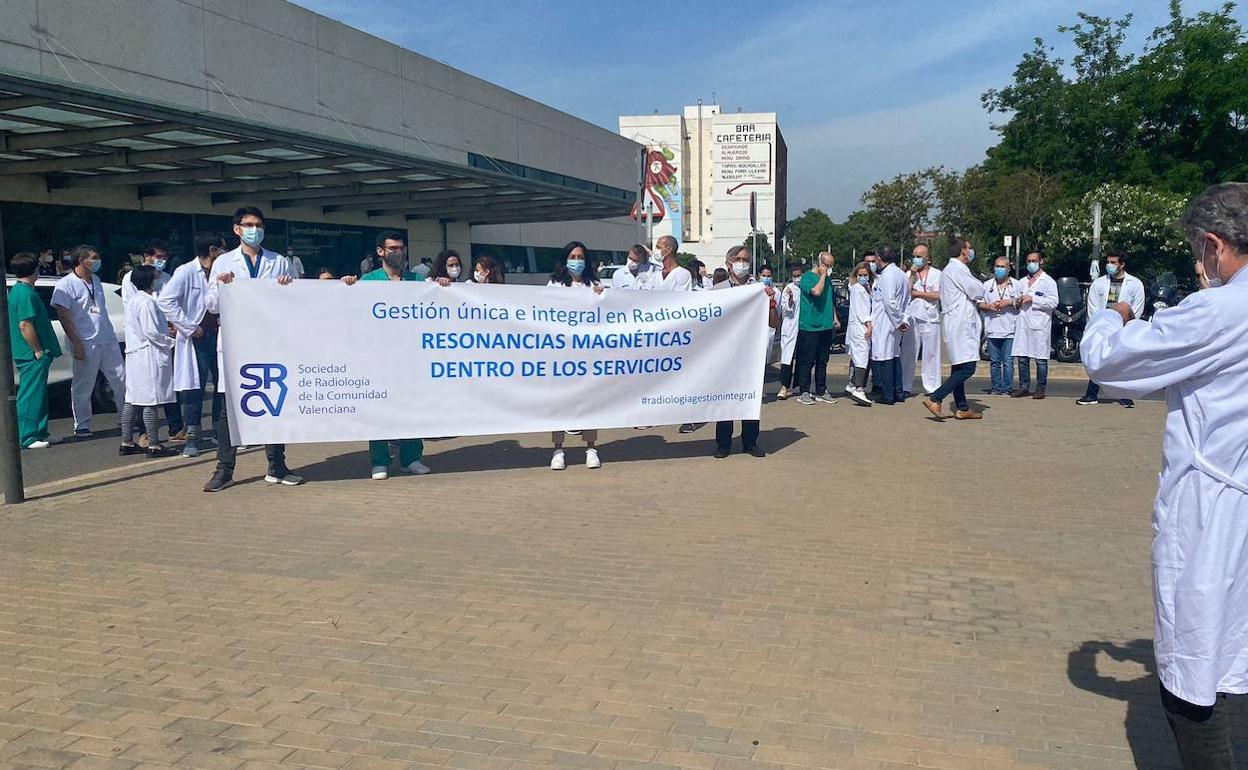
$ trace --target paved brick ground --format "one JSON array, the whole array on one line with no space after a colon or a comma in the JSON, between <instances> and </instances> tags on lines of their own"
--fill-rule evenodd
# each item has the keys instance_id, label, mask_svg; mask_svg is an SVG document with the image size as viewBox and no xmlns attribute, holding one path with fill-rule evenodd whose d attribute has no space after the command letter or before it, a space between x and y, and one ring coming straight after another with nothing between
<instances>
[{"instance_id":1,"label":"paved brick ground","mask_svg":"<svg viewBox=\"0 0 1248 770\"><path fill-rule=\"evenodd\" d=\"M269 489L257 481L213 497L198 492L209 467L167 462L51 487L35 502L0 513L0 766L116 770L159 768L276 770L291 767L368 769L565 767L610 770L834 768L1108 768L1176 766L1150 674L1149 515L1164 405L1077 407L1069 400L993 401L982 423L934 423L913 403L889 409L771 404L764 414L768 458L709 458L709 427L689 437L670 429L608 432L602 470L544 471L549 456L541 436L431 442L429 477L367 482L363 447L315 446L291 450L312 481L300 489ZM262 456L242 458L242 475L262 473Z\"/></svg>"}]
</instances>

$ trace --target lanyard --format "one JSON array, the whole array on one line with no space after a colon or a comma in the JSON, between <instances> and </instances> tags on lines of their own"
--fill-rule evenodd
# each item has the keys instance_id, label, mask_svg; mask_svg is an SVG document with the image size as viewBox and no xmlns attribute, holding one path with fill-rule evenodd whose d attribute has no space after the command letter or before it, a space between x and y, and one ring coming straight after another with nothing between
<instances>
[{"instance_id":1,"label":"lanyard","mask_svg":"<svg viewBox=\"0 0 1248 770\"><path fill-rule=\"evenodd\" d=\"M263 252L257 254L254 265L245 252L243 254L251 279L257 279L260 268L260 264L263 257Z\"/></svg>"},{"instance_id":2,"label":"lanyard","mask_svg":"<svg viewBox=\"0 0 1248 770\"><path fill-rule=\"evenodd\" d=\"M91 306L96 306L94 286L95 277L94 279L94 275L90 281L83 281L89 294Z\"/></svg>"},{"instance_id":3,"label":"lanyard","mask_svg":"<svg viewBox=\"0 0 1248 770\"><path fill-rule=\"evenodd\" d=\"M1000 301L1006 298L1006 294L1011 287L1011 285L1008 281L1003 287L1001 284L994 284L994 288Z\"/></svg>"}]
</instances>

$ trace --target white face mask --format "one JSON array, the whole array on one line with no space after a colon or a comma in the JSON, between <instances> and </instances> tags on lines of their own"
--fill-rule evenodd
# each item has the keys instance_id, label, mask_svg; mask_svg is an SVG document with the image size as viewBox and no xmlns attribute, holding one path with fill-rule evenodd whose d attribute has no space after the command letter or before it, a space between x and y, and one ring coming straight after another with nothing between
<instances>
[{"instance_id":1,"label":"white face mask","mask_svg":"<svg viewBox=\"0 0 1248 770\"><path fill-rule=\"evenodd\" d=\"M461 273L461 268L458 266L451 266L447 268L447 272L448 276L452 279L458 279Z\"/></svg>"},{"instance_id":2,"label":"white face mask","mask_svg":"<svg viewBox=\"0 0 1248 770\"><path fill-rule=\"evenodd\" d=\"M488 279L488 274L478 271L474 272L474 278L477 283L486 283Z\"/></svg>"},{"instance_id":3,"label":"white face mask","mask_svg":"<svg viewBox=\"0 0 1248 770\"><path fill-rule=\"evenodd\" d=\"M1202 246L1201 263L1204 270L1206 279L1210 288L1222 287L1223 283L1217 271L1218 263L1216 252L1212 269L1205 261L1206 254L1209 241L1205 239Z\"/></svg>"},{"instance_id":4,"label":"white face mask","mask_svg":"<svg viewBox=\"0 0 1248 770\"><path fill-rule=\"evenodd\" d=\"M750 271L750 263L742 261L737 261L732 264L732 271L738 278L742 278L748 275Z\"/></svg>"}]
</instances>

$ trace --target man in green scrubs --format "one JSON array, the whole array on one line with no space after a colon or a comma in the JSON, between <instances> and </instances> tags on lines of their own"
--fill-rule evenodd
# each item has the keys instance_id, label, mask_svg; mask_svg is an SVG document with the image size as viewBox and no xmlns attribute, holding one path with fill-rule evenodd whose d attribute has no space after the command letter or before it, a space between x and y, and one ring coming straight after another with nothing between
<instances>
[{"instance_id":1,"label":"man in green scrubs","mask_svg":"<svg viewBox=\"0 0 1248 770\"><path fill-rule=\"evenodd\" d=\"M385 231L376 238L376 251L382 266L359 277L347 276L341 280L349 286L358 280L369 281L424 281L423 276L407 269L407 253L404 235L397 231ZM398 441L400 465L409 472L418 475L428 474L431 470L421 462L424 448L422 439L403 439ZM371 467L371 479L384 480L388 478L391 461L390 441L369 441Z\"/></svg>"},{"instance_id":2,"label":"man in green scrubs","mask_svg":"<svg viewBox=\"0 0 1248 770\"><path fill-rule=\"evenodd\" d=\"M19 377L16 406L20 443L24 449L41 449L58 442L48 436L48 378L53 359L60 356L62 352L44 304L34 289L38 274L38 259L32 253L18 253L13 259L10 266L17 280L9 294L8 304L12 353Z\"/></svg>"}]
</instances>

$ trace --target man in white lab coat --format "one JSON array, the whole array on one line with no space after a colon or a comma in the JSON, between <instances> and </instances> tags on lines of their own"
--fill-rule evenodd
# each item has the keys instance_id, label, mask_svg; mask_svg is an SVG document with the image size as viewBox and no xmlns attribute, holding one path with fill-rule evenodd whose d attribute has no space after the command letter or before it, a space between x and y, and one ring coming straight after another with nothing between
<instances>
[{"instance_id":1,"label":"man in white lab coat","mask_svg":"<svg viewBox=\"0 0 1248 770\"><path fill-rule=\"evenodd\" d=\"M640 290L651 290L655 288L656 279L661 280L661 268L652 263L649 252L644 245L634 244L628 252L625 269L614 271L611 280L611 289Z\"/></svg>"},{"instance_id":2,"label":"man in white lab coat","mask_svg":"<svg viewBox=\"0 0 1248 770\"><path fill-rule=\"evenodd\" d=\"M1080 345L1081 357L1094 381L1121 393L1138 396L1164 389L1167 405L1162 468L1154 510L1153 579L1156 604L1154 646L1164 705L1185 768L1227 769L1235 767L1224 695L1248 693L1248 563L1243 550L1248 538L1248 416L1248 212L1248 183L1215 185L1196 199L1180 221L1212 286L1191 295L1175 307L1158 311L1149 323L1136 320L1133 305L1124 298L1092 314Z\"/></svg>"},{"instance_id":3,"label":"man in white lab coat","mask_svg":"<svg viewBox=\"0 0 1248 770\"><path fill-rule=\"evenodd\" d=\"M1019 281L1022 294L1019 300L1019 312L1016 324L1013 352L1018 366L1019 388L1010 395L1015 398L1031 397L1035 399L1044 399L1046 394L1049 358L1051 348L1052 316L1058 305L1056 281L1043 270L1044 254L1037 249L1027 253L1026 262L1027 275ZM1030 390L1030 363L1035 360L1037 388L1033 394Z\"/></svg>"},{"instance_id":4,"label":"man in white lab coat","mask_svg":"<svg viewBox=\"0 0 1248 770\"><path fill-rule=\"evenodd\" d=\"M208 275L216 258L226 251L224 238L218 233L198 235L195 244L195 259L178 267L160 292L157 301L160 310L177 331L174 355L174 385L186 430L186 443L182 455L197 458L202 430L202 405L205 385L212 380L215 391L219 386L216 361L217 316L207 311ZM214 397L213 424L221 419L221 401Z\"/></svg>"},{"instance_id":5,"label":"man in white lab coat","mask_svg":"<svg viewBox=\"0 0 1248 770\"><path fill-rule=\"evenodd\" d=\"M876 260L880 266L872 290L872 320L871 357L875 383L882 393L874 403L888 405L904 401L906 388L903 383L900 356L901 336L910 329L907 313L910 297L910 285L906 273L896 265L896 253L890 248L883 248L876 253Z\"/></svg>"},{"instance_id":6,"label":"man in white lab coat","mask_svg":"<svg viewBox=\"0 0 1248 770\"><path fill-rule=\"evenodd\" d=\"M942 313L942 333L951 364L950 377L935 391L923 400L923 405L938 419L943 421L945 417L941 410L942 401L952 393L955 401L954 417L961 420L982 419L981 413L970 410L965 393L965 384L974 373L978 362L982 327L976 304L984 297L984 285L970 272L969 265L974 259L975 254L969 239L956 239L951 245L951 259L942 273L940 289Z\"/></svg>"},{"instance_id":7,"label":"man in white lab coat","mask_svg":"<svg viewBox=\"0 0 1248 770\"><path fill-rule=\"evenodd\" d=\"M1086 303L1088 317L1120 301L1125 302L1131 307L1134 317L1139 318L1143 312L1146 300L1143 282L1138 278L1127 273L1126 266L1127 258L1125 253L1115 251L1107 254L1105 273L1094 281L1089 288ZM1091 405L1099 402L1099 385L1090 377L1084 396L1075 402L1080 405ZM1130 399L1121 399L1119 403L1128 408L1134 408L1134 402Z\"/></svg>"},{"instance_id":8,"label":"man in white lab coat","mask_svg":"<svg viewBox=\"0 0 1248 770\"><path fill-rule=\"evenodd\" d=\"M904 390L909 391L913 386L914 373L918 360L922 361L921 378L924 391L929 394L940 386L942 371L939 290L942 271L932 266L928 246L918 244L912 252L912 269L910 275L910 298L907 311L913 325L912 329L903 336L902 357L902 381ZM907 344L905 340L911 340L913 344Z\"/></svg>"},{"instance_id":9,"label":"man in white lab coat","mask_svg":"<svg viewBox=\"0 0 1248 770\"><path fill-rule=\"evenodd\" d=\"M207 312L220 313L219 286L237 280L275 280L282 285L288 285L296 279L293 265L286 257L261 247L264 237L264 214L254 206L238 208L233 217L233 232L240 240L240 247L219 256L213 264L209 275L205 304ZM221 421L214 426L217 439L217 467L214 474L204 487L204 492L218 492L232 485L237 449L231 440L228 422L228 409L221 408ZM265 446L268 469L264 479L269 484L291 486L303 484L302 478L290 472L285 462L285 444L271 444ZM224 392L218 392L213 397L224 405Z\"/></svg>"}]
</instances>

